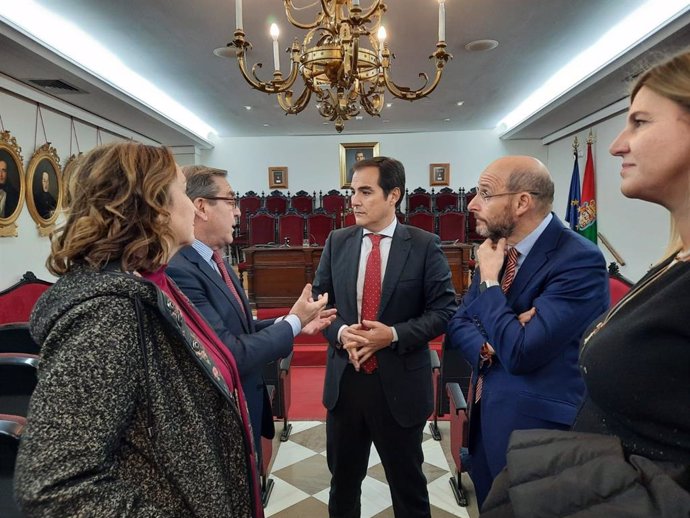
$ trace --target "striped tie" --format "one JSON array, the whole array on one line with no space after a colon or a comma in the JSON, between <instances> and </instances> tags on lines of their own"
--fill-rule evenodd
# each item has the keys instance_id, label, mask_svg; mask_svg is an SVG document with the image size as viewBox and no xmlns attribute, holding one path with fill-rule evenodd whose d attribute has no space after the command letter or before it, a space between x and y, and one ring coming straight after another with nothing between
<instances>
[{"instance_id":1,"label":"striped tie","mask_svg":"<svg viewBox=\"0 0 690 518\"><path fill-rule=\"evenodd\" d=\"M506 266L501 283L501 288L504 293L507 293L514 280L516 271L517 261L520 253L514 246L508 250ZM484 373L479 373L475 389L474 403L480 400L483 388ZM488 352L488 348L486 344L482 348L480 355L482 359L480 361L480 369L487 361L490 368L492 359Z\"/></svg>"}]
</instances>

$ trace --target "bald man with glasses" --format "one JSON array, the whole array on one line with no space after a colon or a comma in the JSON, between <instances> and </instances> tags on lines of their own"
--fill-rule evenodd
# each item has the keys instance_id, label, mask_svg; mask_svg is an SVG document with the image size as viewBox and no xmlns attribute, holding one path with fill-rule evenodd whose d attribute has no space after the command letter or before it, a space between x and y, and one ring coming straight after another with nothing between
<instances>
[{"instance_id":1,"label":"bald man with glasses","mask_svg":"<svg viewBox=\"0 0 690 518\"><path fill-rule=\"evenodd\" d=\"M478 267L470 287L448 327L451 348L457 348L473 368L473 392L470 403L470 475L474 483L479 507L483 502L495 477L505 465L508 439L513 430L534 428L570 429L584 394L584 386L577 363L580 338L593 320L607 309L609 301L607 270L604 257L595 245L567 227L551 212L555 186L547 169L538 159L524 156L510 156L494 161L480 175L477 192L467 208L475 214L477 232L487 239L477 249Z\"/></svg>"}]
</instances>

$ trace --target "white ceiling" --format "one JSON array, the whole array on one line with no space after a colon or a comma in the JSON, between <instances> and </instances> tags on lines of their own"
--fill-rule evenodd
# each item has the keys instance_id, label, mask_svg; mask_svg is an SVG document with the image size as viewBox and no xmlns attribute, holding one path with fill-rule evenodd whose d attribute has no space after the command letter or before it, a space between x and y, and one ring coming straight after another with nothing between
<instances>
[{"instance_id":1,"label":"white ceiling","mask_svg":"<svg viewBox=\"0 0 690 518\"><path fill-rule=\"evenodd\" d=\"M411 103L389 98L394 106L385 108L381 118L346 121L344 134L477 130L491 128L542 83L626 15L642 4L644 0L446 0L448 51L455 57L447 66L439 87L429 98ZM124 64L157 85L215 129L220 136L266 136L335 134L332 124L326 125L312 105L299 115L285 116L274 98L250 88L242 78L235 61L214 56L212 50L227 43L234 30L234 0L38 0L41 5L65 17L118 55ZM30 79L62 79L87 93L57 96L66 101L168 145L200 144L199 139L112 87L37 44L9 26L0 22L0 72L23 83ZM674 51L690 45L690 14L685 15L510 133L509 138L542 138L626 96L625 79L635 72L650 51ZM435 48L438 4L435 0L390 0L385 18L389 44L396 57L393 72L396 83L412 87L419 86L418 72L434 72L428 57ZM263 77L268 78L272 62L268 24L274 20L281 26L281 48L286 48L300 31L290 29L280 0L244 0L245 33L255 48L249 56L250 63L264 62ZM467 52L463 46L470 41L487 38L499 40L499 48L488 52ZM315 3L311 0L293 0L299 7ZM304 19L310 19L312 10L304 10ZM284 70L288 60L286 54L282 59Z\"/></svg>"}]
</instances>

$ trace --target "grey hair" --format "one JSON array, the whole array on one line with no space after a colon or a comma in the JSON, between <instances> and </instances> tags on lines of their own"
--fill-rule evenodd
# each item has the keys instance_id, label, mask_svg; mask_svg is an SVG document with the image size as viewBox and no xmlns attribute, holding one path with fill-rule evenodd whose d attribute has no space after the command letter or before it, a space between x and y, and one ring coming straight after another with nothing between
<instances>
[{"instance_id":1,"label":"grey hair","mask_svg":"<svg viewBox=\"0 0 690 518\"><path fill-rule=\"evenodd\" d=\"M198 198L210 198L218 195L218 187L213 180L214 177L227 177L227 171L203 165L182 166L182 171L185 176L187 181L186 194L192 201Z\"/></svg>"},{"instance_id":2,"label":"grey hair","mask_svg":"<svg viewBox=\"0 0 690 518\"><path fill-rule=\"evenodd\" d=\"M554 183L548 174L540 171L527 169L523 170L516 170L511 173L509 177L506 186L508 191L515 192L528 191L537 201L537 206L546 213L551 211L554 197Z\"/></svg>"}]
</instances>

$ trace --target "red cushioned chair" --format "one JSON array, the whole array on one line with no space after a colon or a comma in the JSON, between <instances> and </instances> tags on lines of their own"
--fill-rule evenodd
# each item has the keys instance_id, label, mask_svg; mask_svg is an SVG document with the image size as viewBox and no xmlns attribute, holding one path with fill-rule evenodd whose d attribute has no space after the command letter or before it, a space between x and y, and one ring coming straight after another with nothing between
<instances>
[{"instance_id":1,"label":"red cushioned chair","mask_svg":"<svg viewBox=\"0 0 690 518\"><path fill-rule=\"evenodd\" d=\"M413 226L417 227L432 233L435 233L435 215L422 206L418 206L413 212L407 214L407 224Z\"/></svg>"},{"instance_id":2,"label":"red cushioned chair","mask_svg":"<svg viewBox=\"0 0 690 518\"><path fill-rule=\"evenodd\" d=\"M335 215L327 213L323 208L319 208L307 216L307 229L306 231L310 244L315 245L324 246L327 238L331 231L336 228Z\"/></svg>"},{"instance_id":3,"label":"red cushioned chair","mask_svg":"<svg viewBox=\"0 0 690 518\"><path fill-rule=\"evenodd\" d=\"M356 219L352 209L348 209L344 215L343 220L343 227L346 227L351 226L356 224Z\"/></svg>"},{"instance_id":4,"label":"red cushioned chair","mask_svg":"<svg viewBox=\"0 0 690 518\"><path fill-rule=\"evenodd\" d=\"M305 228L306 220L305 216L299 213L294 209L288 209L287 213L278 215L278 242L280 245L295 246L302 246L305 237Z\"/></svg>"},{"instance_id":5,"label":"red cushioned chair","mask_svg":"<svg viewBox=\"0 0 690 518\"><path fill-rule=\"evenodd\" d=\"M288 198L284 194L277 190L273 190L269 195L265 197L264 202L264 208L268 210L270 213L277 214L285 214L288 208L289 202Z\"/></svg>"},{"instance_id":6,"label":"red cushioned chair","mask_svg":"<svg viewBox=\"0 0 690 518\"><path fill-rule=\"evenodd\" d=\"M314 208L315 192L313 196L306 191L300 190L289 198L290 200L290 208L294 209L303 214L310 214L313 212Z\"/></svg>"},{"instance_id":7,"label":"red cushioned chair","mask_svg":"<svg viewBox=\"0 0 690 518\"><path fill-rule=\"evenodd\" d=\"M633 285L631 281L620 274L619 267L616 262L611 262L608 267L610 296L610 308L615 305L626 295Z\"/></svg>"},{"instance_id":8,"label":"red cushioned chair","mask_svg":"<svg viewBox=\"0 0 690 518\"><path fill-rule=\"evenodd\" d=\"M42 293L46 291L53 283L39 279L31 272L26 272L19 282L0 292L0 324L13 323L27 323L35 303Z\"/></svg>"},{"instance_id":9,"label":"red cushioned chair","mask_svg":"<svg viewBox=\"0 0 690 518\"><path fill-rule=\"evenodd\" d=\"M450 187L445 187L435 194L432 188L432 194L434 201L434 209L439 212L445 211L447 209L452 209L459 210L459 204L458 193L455 193Z\"/></svg>"},{"instance_id":10,"label":"red cushioned chair","mask_svg":"<svg viewBox=\"0 0 690 518\"><path fill-rule=\"evenodd\" d=\"M319 196L320 198L320 205L326 212L334 215L336 228L339 228L343 226L343 218L347 208L347 197L337 190L330 190L325 196L320 192Z\"/></svg>"},{"instance_id":11,"label":"red cushioned chair","mask_svg":"<svg viewBox=\"0 0 690 518\"><path fill-rule=\"evenodd\" d=\"M276 243L276 231L277 217L265 209L261 209L257 212L249 217L249 226L248 230L249 236L249 245L252 246L259 244L263 244Z\"/></svg>"},{"instance_id":12,"label":"red cushioned chair","mask_svg":"<svg viewBox=\"0 0 690 518\"><path fill-rule=\"evenodd\" d=\"M466 232L466 214L456 209L449 208L437 215L438 233L441 241L457 241L463 243L465 242Z\"/></svg>"},{"instance_id":13,"label":"red cushioned chair","mask_svg":"<svg viewBox=\"0 0 690 518\"><path fill-rule=\"evenodd\" d=\"M410 195L409 190L406 189L406 211L408 215L412 212L421 207L431 212L433 206L432 201L432 195L424 189L418 186Z\"/></svg>"},{"instance_id":14,"label":"red cushioned chair","mask_svg":"<svg viewBox=\"0 0 690 518\"><path fill-rule=\"evenodd\" d=\"M291 385L290 366L293 354L292 351L287 357L279 360L270 362L265 365L263 369L263 374L264 382L275 387L275 394L272 407L273 416L283 420L283 429L280 435L280 441L285 443L288 439L292 429L292 425L289 421L289 410L291 402Z\"/></svg>"}]
</instances>

